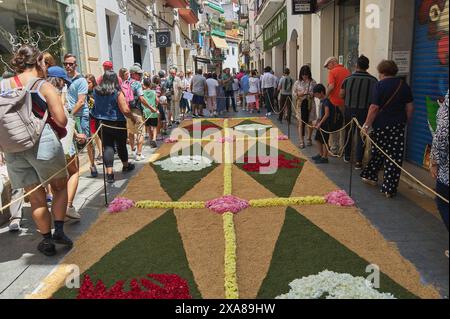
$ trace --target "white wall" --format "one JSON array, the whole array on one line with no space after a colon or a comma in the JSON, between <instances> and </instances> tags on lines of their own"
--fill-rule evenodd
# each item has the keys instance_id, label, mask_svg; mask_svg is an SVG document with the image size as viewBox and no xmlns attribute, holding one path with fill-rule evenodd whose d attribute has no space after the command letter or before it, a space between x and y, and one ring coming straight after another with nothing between
<instances>
[{"instance_id":1,"label":"white wall","mask_svg":"<svg viewBox=\"0 0 450 319\"><path fill-rule=\"evenodd\" d=\"M326 83L327 80L328 70L323 68L323 64L327 58L334 55L338 47L338 44L336 40L336 35L334 33L336 21L338 17L334 15L334 6L332 5L322 10L319 15L312 15L311 20L311 68L313 77L317 82Z\"/></svg>"},{"instance_id":2,"label":"white wall","mask_svg":"<svg viewBox=\"0 0 450 319\"><path fill-rule=\"evenodd\" d=\"M226 59L223 64L223 68L230 68L232 72L234 67L238 73L239 69L239 52L238 43L229 41L227 41L227 43L229 47L229 53L230 54L226 55ZM232 48L234 48L234 56L232 53Z\"/></svg>"},{"instance_id":3,"label":"white wall","mask_svg":"<svg viewBox=\"0 0 450 319\"><path fill-rule=\"evenodd\" d=\"M375 75L377 74L376 69L377 64L382 60L390 58L391 41L390 36L392 29L391 17L392 7L392 0L361 0L360 29L359 42L359 54L364 54L370 59L371 64L369 72ZM369 28L366 24L367 15L365 11L368 5L377 5L380 9L380 28Z\"/></svg>"},{"instance_id":4,"label":"white wall","mask_svg":"<svg viewBox=\"0 0 450 319\"><path fill-rule=\"evenodd\" d=\"M116 72L123 67L129 68L133 63L133 52L129 34L129 23L126 16L120 12L118 5L116 1L96 1L97 10L98 32L98 40L100 48L100 64L109 59L108 38L106 16L106 14L113 15L111 22L116 22L116 29L111 34L113 41L113 56L114 68Z\"/></svg>"}]
</instances>

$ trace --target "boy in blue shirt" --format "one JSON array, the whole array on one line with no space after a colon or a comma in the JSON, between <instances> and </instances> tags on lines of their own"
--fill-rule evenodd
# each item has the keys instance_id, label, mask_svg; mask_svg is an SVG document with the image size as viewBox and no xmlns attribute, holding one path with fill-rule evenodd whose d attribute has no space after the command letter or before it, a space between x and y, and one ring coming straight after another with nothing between
<instances>
[{"instance_id":1,"label":"boy in blue shirt","mask_svg":"<svg viewBox=\"0 0 450 319\"><path fill-rule=\"evenodd\" d=\"M315 139L318 143L319 154L313 157L312 158L316 164L329 164L328 155L328 151L327 146L329 138L329 134L320 129L330 132L335 130L339 127L342 127L343 117L341 112L339 108L332 104L330 100L326 96L326 88L321 84L317 84L313 89L314 97L321 100L321 105L320 118L317 120L316 127L317 130Z\"/></svg>"}]
</instances>

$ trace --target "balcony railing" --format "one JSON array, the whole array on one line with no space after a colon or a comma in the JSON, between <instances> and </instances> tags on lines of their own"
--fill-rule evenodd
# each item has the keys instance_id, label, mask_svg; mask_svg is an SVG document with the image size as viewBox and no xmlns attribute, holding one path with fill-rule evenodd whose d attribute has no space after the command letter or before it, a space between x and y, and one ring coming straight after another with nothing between
<instances>
[{"instance_id":1,"label":"balcony railing","mask_svg":"<svg viewBox=\"0 0 450 319\"><path fill-rule=\"evenodd\" d=\"M241 4L240 7L239 13L239 17L242 19L248 19L249 15L248 6L248 4Z\"/></svg>"},{"instance_id":2,"label":"balcony railing","mask_svg":"<svg viewBox=\"0 0 450 319\"><path fill-rule=\"evenodd\" d=\"M250 53L250 45L249 41L245 40L243 41L241 41L240 46L240 51L242 54L246 54Z\"/></svg>"}]
</instances>

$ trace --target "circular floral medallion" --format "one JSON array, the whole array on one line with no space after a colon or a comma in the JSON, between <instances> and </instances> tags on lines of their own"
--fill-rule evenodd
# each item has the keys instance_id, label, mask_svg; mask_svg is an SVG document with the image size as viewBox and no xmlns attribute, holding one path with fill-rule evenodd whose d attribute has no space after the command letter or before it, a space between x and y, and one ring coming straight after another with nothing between
<instances>
[{"instance_id":1,"label":"circular floral medallion","mask_svg":"<svg viewBox=\"0 0 450 319\"><path fill-rule=\"evenodd\" d=\"M164 160L160 161L154 162L154 165L160 166L163 170L173 172L182 172L195 171L199 171L207 167L212 166L213 161L206 157L198 155L192 156L182 156L170 157Z\"/></svg>"},{"instance_id":2,"label":"circular floral medallion","mask_svg":"<svg viewBox=\"0 0 450 319\"><path fill-rule=\"evenodd\" d=\"M234 127L235 130L240 131L255 131L266 130L272 127L271 125L255 124L242 124L244 125L239 125Z\"/></svg>"},{"instance_id":3,"label":"circular floral medallion","mask_svg":"<svg viewBox=\"0 0 450 319\"><path fill-rule=\"evenodd\" d=\"M319 299L323 298L330 299L396 299L391 293L381 293L374 288L371 282L362 277L355 277L346 273L338 273L326 270L316 275L313 275L294 280L289 285L292 289L286 294L281 295L275 298L278 299Z\"/></svg>"}]
</instances>

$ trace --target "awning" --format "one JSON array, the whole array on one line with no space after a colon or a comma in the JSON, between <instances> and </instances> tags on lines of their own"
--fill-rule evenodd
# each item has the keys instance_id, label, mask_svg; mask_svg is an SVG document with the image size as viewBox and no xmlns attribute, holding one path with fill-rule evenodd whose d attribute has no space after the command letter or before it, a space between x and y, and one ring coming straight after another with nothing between
<instances>
[{"instance_id":1,"label":"awning","mask_svg":"<svg viewBox=\"0 0 450 319\"><path fill-rule=\"evenodd\" d=\"M223 49L228 49L229 47L225 39L220 38L215 36L211 36L212 39L216 48Z\"/></svg>"},{"instance_id":2,"label":"awning","mask_svg":"<svg viewBox=\"0 0 450 319\"><path fill-rule=\"evenodd\" d=\"M208 2L207 1L207 6L217 11L222 14L225 12L221 5L218 5L214 3Z\"/></svg>"}]
</instances>

